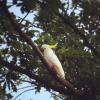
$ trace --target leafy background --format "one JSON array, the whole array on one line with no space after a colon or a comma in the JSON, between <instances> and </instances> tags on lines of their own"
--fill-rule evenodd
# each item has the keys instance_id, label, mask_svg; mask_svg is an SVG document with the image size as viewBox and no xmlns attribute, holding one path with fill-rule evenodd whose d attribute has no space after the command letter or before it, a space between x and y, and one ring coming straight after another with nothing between
<instances>
[{"instance_id":1,"label":"leafy background","mask_svg":"<svg viewBox=\"0 0 100 100\"><path fill-rule=\"evenodd\" d=\"M100 57L99 57L93 53L93 52L90 48L86 46L84 40L76 33L75 32L71 26L70 28L70 22L69 24L65 24L65 23L56 13L60 13L63 17L69 16L73 24L77 26L77 27L81 33L85 35L89 43L100 53L100 22L100 3L99 1L89 0L61 0L63 1L57 0L41 0L41 2L46 5L45 6L38 3L38 0L15 0L9 1L11 0L5 0L5 3L8 7L8 9L13 8L14 6L18 7L22 14L25 14L27 17L30 13L31 14L33 15L33 19L30 23L30 21L26 19L26 17L22 18L19 16L15 15L15 13L11 12L11 14L13 18L19 26L21 30L31 37L32 40L39 45L41 45L45 43L48 44L53 44L58 43L58 47L55 50L55 51L61 62L64 69L66 75L66 79L70 80L78 89L92 89L94 90L96 95L100 95ZM26 43L22 37L17 34L10 22L7 16L5 16L5 15L1 9L0 10L0 58L11 63L15 65L17 65L24 69L30 70L36 74L36 75L40 76L45 79L49 82L50 80L50 84L57 84L59 83L55 82L47 71L44 67L44 66L41 62L35 51L33 51L31 47ZM41 89L42 85L31 79L23 74L8 69L4 66L0 64L0 98L4 99L5 100L8 98L12 98L12 95L6 93L8 87L8 90L12 90L17 93L17 86L21 84L26 79L31 82L34 81L34 84L35 90L39 92ZM60 95L60 94L53 99L58 100L55 98L60 96L59 95L63 98L63 100L73 100L76 98L75 97L67 95ZM48 92L51 89L47 89Z\"/></svg>"}]
</instances>

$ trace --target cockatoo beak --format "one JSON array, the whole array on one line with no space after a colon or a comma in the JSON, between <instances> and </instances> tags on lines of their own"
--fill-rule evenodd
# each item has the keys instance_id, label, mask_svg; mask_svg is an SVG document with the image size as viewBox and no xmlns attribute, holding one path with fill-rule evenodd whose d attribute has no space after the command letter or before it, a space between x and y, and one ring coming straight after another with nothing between
<instances>
[{"instance_id":1,"label":"cockatoo beak","mask_svg":"<svg viewBox=\"0 0 100 100\"><path fill-rule=\"evenodd\" d=\"M50 48L56 48L57 47L57 43L54 45L49 45Z\"/></svg>"}]
</instances>

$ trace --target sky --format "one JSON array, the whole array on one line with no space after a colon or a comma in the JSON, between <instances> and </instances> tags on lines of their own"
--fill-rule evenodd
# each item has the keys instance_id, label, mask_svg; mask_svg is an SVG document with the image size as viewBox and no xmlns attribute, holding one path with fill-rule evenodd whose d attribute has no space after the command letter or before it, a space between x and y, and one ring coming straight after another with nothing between
<instances>
[{"instance_id":1,"label":"sky","mask_svg":"<svg viewBox=\"0 0 100 100\"><path fill-rule=\"evenodd\" d=\"M53 100L53 98L52 98L50 93L48 92L43 88L42 88L40 92L40 93L35 94L35 90L32 90L22 94L22 95L17 98L16 97L25 90L22 89L17 92L18 93L13 93L14 98L13 96L12 100ZM9 11L14 13L14 14L23 18L26 14L21 14L20 9L21 8L16 8L16 6L14 6L10 8ZM33 14L29 14L28 17L25 18L28 19L30 22L33 21L33 17L34 15ZM29 86L29 84L28 83L24 83L17 88L19 88ZM11 0L8 1L11 2ZM26 88L26 90L27 90L27 89Z\"/></svg>"},{"instance_id":2,"label":"sky","mask_svg":"<svg viewBox=\"0 0 100 100\"><path fill-rule=\"evenodd\" d=\"M27 92L26 92L19 96L19 94L26 90L30 89L34 89L34 87L30 87L28 88L19 90L18 92L13 92L12 95L15 96L11 99L14 100L53 100L53 99L50 93L48 92L43 88L41 90L39 94L39 92L35 93L35 90L31 90ZM28 83L24 83L18 87L18 89L28 86L30 86L30 84Z\"/></svg>"}]
</instances>

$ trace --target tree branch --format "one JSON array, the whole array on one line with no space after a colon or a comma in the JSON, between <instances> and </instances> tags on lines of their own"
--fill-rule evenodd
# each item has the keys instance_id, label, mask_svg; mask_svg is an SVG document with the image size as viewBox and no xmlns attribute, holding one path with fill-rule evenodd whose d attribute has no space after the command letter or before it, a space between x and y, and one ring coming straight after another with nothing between
<instances>
[{"instance_id":1,"label":"tree branch","mask_svg":"<svg viewBox=\"0 0 100 100\"><path fill-rule=\"evenodd\" d=\"M64 94L68 94L68 93L72 95L79 96L87 95L85 96L89 95L87 94L82 91L80 91L74 88L74 86L70 83L69 82L69 81L62 79L58 78L53 71L50 70L51 65L49 63L44 57L41 52L39 48L34 44L36 43L33 43L31 39L26 33L22 32L20 28L13 18L12 17L8 10L6 4L1 1L0 0L0 5L2 10L7 17L10 22L11 22L12 26L17 33L27 42L27 45L28 43L40 58L43 63L48 71L60 84L65 85L60 87L60 88L56 86L51 85L45 80L40 78L32 73L28 70L28 71L21 68L17 66L15 66L5 61L1 60L0 59L0 64L4 65L5 66L9 69L11 69L24 74L28 76L33 79L34 79L43 84L44 87L48 87L54 90ZM66 86L67 88L65 88ZM67 89L67 91L65 90Z\"/></svg>"},{"instance_id":2,"label":"tree branch","mask_svg":"<svg viewBox=\"0 0 100 100\"><path fill-rule=\"evenodd\" d=\"M35 89L31 88L33 89L29 89L25 90L16 96L13 100L18 100L16 99L24 93L28 92L32 90L33 91Z\"/></svg>"},{"instance_id":3,"label":"tree branch","mask_svg":"<svg viewBox=\"0 0 100 100\"><path fill-rule=\"evenodd\" d=\"M100 52L98 52L94 46L90 43L89 42L87 39L87 38L77 27L73 22L71 18L66 14L65 15L67 16L64 16L61 14L57 12L54 12L58 17L62 19L62 20L65 25L69 25L73 30L75 33L76 34L80 36L80 37L83 41L83 45L89 48L93 53L93 54L99 58L100 58ZM47 6L43 3L37 0L34 1L39 4L42 8L46 9ZM52 8L51 9L52 11Z\"/></svg>"},{"instance_id":4,"label":"tree branch","mask_svg":"<svg viewBox=\"0 0 100 100\"><path fill-rule=\"evenodd\" d=\"M69 25L74 31L76 34L80 36L80 37L83 41L84 46L87 46L93 53L94 54L99 58L100 58L100 54L96 49L94 46L91 45L93 44L89 43L88 39L87 41L87 37L78 29L76 25L74 25L74 24L69 16L65 15L67 16L64 16L58 13L56 13L58 17L59 16L62 20L64 24L65 22L65 25Z\"/></svg>"},{"instance_id":5,"label":"tree branch","mask_svg":"<svg viewBox=\"0 0 100 100\"><path fill-rule=\"evenodd\" d=\"M10 70L12 70L26 75L30 78L35 80L42 85L40 86L43 87L47 89L51 89L62 94L68 95L72 95L78 97L84 98L84 100L97 100L97 99L91 98L95 96L90 93L92 92L84 91L79 93L81 94L76 93L78 92L73 92L70 90L62 86L61 86L50 84L51 83L47 81L43 78L39 77L40 76L33 74L35 73L31 73L33 72L26 69L21 68L21 67L8 62L3 60L3 59L0 58L0 65L1 65L9 69ZM87 98L91 97L90 98L92 99L85 99ZM32 82L32 83L30 82L31 84L35 84Z\"/></svg>"},{"instance_id":6,"label":"tree branch","mask_svg":"<svg viewBox=\"0 0 100 100\"><path fill-rule=\"evenodd\" d=\"M40 58L43 63L48 71L53 77L54 78L61 84L65 86L71 90L73 92L77 94L80 94L80 92L75 90L73 85L70 83L69 82L69 81L62 79L58 78L55 72L56 71L51 70L51 65L44 57L40 50L36 45L36 44L32 42L31 38L25 33L21 31L20 27L18 25L12 17L8 10L6 5L4 4L6 3L0 2L1 4L2 10L7 17L10 22L11 22L12 26L17 33L27 42L27 45L28 43Z\"/></svg>"},{"instance_id":7,"label":"tree branch","mask_svg":"<svg viewBox=\"0 0 100 100\"><path fill-rule=\"evenodd\" d=\"M2 65L10 70L12 70L26 75L32 79L36 80L37 82L41 84L41 86L46 88L49 89L53 89L53 90L58 92L62 94L66 94L67 96L67 94L74 95L76 95L70 91L66 88L62 86L59 86L55 85L57 86L50 84L51 83L45 80L45 79L40 77L37 75L36 75L30 71L26 69L21 68L21 67L8 62L3 60L4 59L0 59L0 65ZM32 81L31 84L34 84Z\"/></svg>"}]
</instances>

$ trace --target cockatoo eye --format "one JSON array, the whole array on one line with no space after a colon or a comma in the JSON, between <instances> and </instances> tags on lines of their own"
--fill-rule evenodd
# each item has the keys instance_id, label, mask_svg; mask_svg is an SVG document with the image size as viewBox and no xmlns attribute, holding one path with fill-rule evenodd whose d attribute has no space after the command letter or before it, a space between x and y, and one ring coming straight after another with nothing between
<instances>
[{"instance_id":1,"label":"cockatoo eye","mask_svg":"<svg viewBox=\"0 0 100 100\"><path fill-rule=\"evenodd\" d=\"M46 49L47 48L42 48L41 52L42 51L43 53Z\"/></svg>"}]
</instances>

